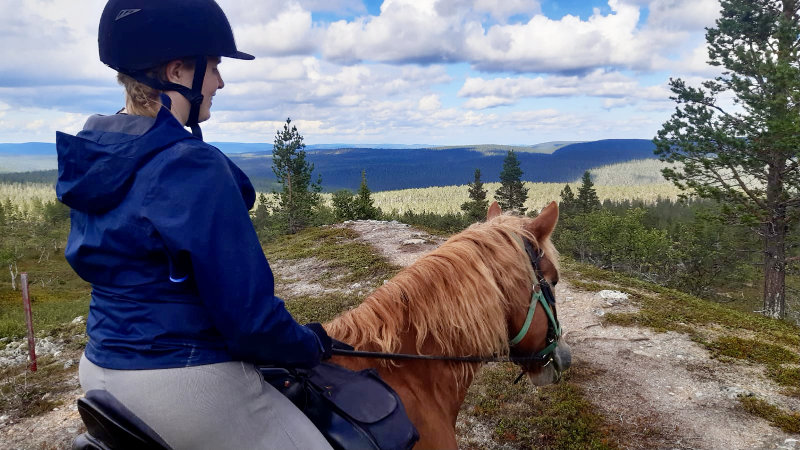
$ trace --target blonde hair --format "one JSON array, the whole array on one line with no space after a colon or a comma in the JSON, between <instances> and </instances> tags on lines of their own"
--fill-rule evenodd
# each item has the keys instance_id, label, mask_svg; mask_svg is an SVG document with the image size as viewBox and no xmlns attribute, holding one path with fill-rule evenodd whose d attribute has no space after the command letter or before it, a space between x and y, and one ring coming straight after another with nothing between
<instances>
[{"instance_id":1,"label":"blonde hair","mask_svg":"<svg viewBox=\"0 0 800 450\"><path fill-rule=\"evenodd\" d=\"M125 109L128 114L151 117L156 117L162 105L160 98L162 91L151 87L138 81L132 77L119 71L117 77L117 82L125 88ZM147 76L158 80L162 82L168 82L166 74L166 69L168 62L148 71ZM195 68L195 60L192 58L181 59L181 62L189 68Z\"/></svg>"},{"instance_id":2,"label":"blonde hair","mask_svg":"<svg viewBox=\"0 0 800 450\"><path fill-rule=\"evenodd\" d=\"M161 91L146 85L136 80L130 76L120 72L117 76L117 82L125 88L125 109L128 114L151 117L156 117L161 105L160 97Z\"/></svg>"}]
</instances>

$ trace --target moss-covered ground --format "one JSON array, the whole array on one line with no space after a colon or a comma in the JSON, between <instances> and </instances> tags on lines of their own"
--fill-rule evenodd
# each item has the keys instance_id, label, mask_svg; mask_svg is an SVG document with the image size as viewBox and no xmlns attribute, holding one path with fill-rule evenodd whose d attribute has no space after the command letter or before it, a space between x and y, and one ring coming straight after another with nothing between
<instances>
[{"instance_id":1,"label":"moss-covered ground","mask_svg":"<svg viewBox=\"0 0 800 450\"><path fill-rule=\"evenodd\" d=\"M593 266L566 260L562 269L562 276L569 279L575 287L590 291L613 289L625 292L633 302L639 306L639 311L631 313L607 314L603 317L606 323L624 326L642 326L658 331L675 331L688 334L692 339L707 348L712 356L724 362L742 362L764 367L766 376L783 388L783 393L790 396L800 396L800 370L797 366L800 361L800 327L785 321L770 319L759 314L732 309L724 305L650 283L622 274L603 270ZM766 418L766 411L771 411L770 417L789 417L785 420L767 419L788 432L793 432L791 417L796 417L796 412L782 410L776 406L766 404L762 400L742 399L743 409Z\"/></svg>"}]
</instances>

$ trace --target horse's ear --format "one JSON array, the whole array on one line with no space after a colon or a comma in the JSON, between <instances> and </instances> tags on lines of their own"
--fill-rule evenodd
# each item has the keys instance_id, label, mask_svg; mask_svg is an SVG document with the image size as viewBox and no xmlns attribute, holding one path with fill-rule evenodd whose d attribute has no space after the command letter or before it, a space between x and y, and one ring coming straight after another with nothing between
<instances>
[{"instance_id":1,"label":"horse's ear","mask_svg":"<svg viewBox=\"0 0 800 450\"><path fill-rule=\"evenodd\" d=\"M545 240L549 238L557 223L559 214L557 202L551 202L548 206L543 209L540 213L530 224L526 226L527 231L531 232L539 241Z\"/></svg>"},{"instance_id":2,"label":"horse's ear","mask_svg":"<svg viewBox=\"0 0 800 450\"><path fill-rule=\"evenodd\" d=\"M487 221L489 221L502 214L501 208L500 207L496 201L491 204L488 210L487 217Z\"/></svg>"}]
</instances>

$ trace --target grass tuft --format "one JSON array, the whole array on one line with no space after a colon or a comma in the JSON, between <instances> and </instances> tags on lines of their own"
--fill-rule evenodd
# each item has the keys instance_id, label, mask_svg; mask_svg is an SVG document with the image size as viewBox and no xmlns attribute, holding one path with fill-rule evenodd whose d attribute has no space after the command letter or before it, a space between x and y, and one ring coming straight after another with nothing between
<instances>
[{"instance_id":1,"label":"grass tuft","mask_svg":"<svg viewBox=\"0 0 800 450\"><path fill-rule=\"evenodd\" d=\"M376 253L369 244L353 241L358 237L358 233L350 229L344 228L321 227L308 229L294 235L280 236L273 241L265 245L264 251L269 259L284 259L288 260L308 258L317 258L328 262L333 269L340 269L346 272L341 281L347 283L367 280L381 280L391 278L401 269Z\"/></svg>"},{"instance_id":2,"label":"grass tuft","mask_svg":"<svg viewBox=\"0 0 800 450\"><path fill-rule=\"evenodd\" d=\"M461 413L470 415L493 427L495 441L499 444L520 445L524 448L580 449L609 449L618 448L610 429L595 408L587 399L582 389L569 381L569 371L563 381L554 385L534 388L525 380L517 384L512 383L519 369L511 363L486 367L479 372L466 397Z\"/></svg>"},{"instance_id":3,"label":"grass tuft","mask_svg":"<svg viewBox=\"0 0 800 450\"><path fill-rule=\"evenodd\" d=\"M786 363L796 363L800 360L800 356L793 352L783 347L758 340L752 339L746 339L730 336L722 336L707 345L714 356L723 356L745 360L770 366L775 366Z\"/></svg>"},{"instance_id":4,"label":"grass tuft","mask_svg":"<svg viewBox=\"0 0 800 450\"><path fill-rule=\"evenodd\" d=\"M772 425L780 428L787 433L800 433L800 413L786 411L763 400L753 397L747 396L743 396L739 398L740 404L744 410L750 413L763 418L770 422Z\"/></svg>"}]
</instances>

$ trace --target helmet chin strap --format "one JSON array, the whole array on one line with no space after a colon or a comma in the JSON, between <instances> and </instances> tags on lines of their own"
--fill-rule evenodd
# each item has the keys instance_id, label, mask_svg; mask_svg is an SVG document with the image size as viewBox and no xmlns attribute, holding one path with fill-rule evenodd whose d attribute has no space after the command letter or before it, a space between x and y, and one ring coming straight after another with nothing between
<instances>
[{"instance_id":1,"label":"helmet chin strap","mask_svg":"<svg viewBox=\"0 0 800 450\"><path fill-rule=\"evenodd\" d=\"M195 61L195 66L192 86L191 89L180 84L168 82L163 82L148 76L145 71L140 72L130 73L128 75L140 82L155 89L163 91L176 91L187 99L190 104L190 109L188 119L184 125L190 127L194 136L201 140L204 139L199 124L199 113L204 97L202 94L202 88L206 70L207 62L207 57L203 56L198 56ZM171 101L168 96L162 94L161 99L165 107L171 109Z\"/></svg>"}]
</instances>

